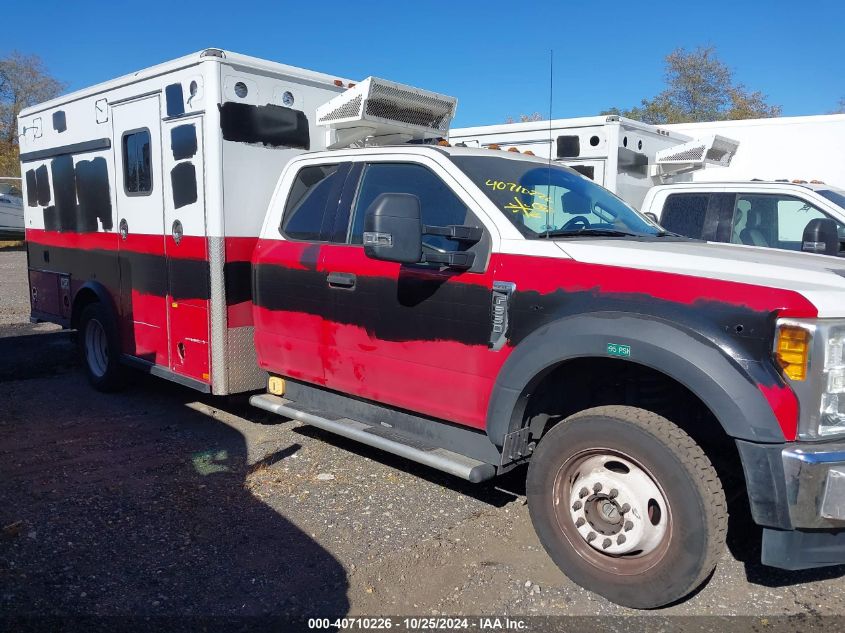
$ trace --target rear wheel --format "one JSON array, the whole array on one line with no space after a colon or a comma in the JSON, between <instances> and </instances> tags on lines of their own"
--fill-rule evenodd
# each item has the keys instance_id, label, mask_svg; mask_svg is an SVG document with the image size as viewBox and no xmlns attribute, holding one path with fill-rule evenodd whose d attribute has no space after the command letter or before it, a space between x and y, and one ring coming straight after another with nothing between
<instances>
[{"instance_id":1,"label":"rear wheel","mask_svg":"<svg viewBox=\"0 0 845 633\"><path fill-rule=\"evenodd\" d=\"M101 391L113 391L120 388L123 382L123 369L120 364L120 356L116 325L107 310L99 303L91 303L84 308L80 317L78 340L79 349L81 360L89 381L93 387Z\"/></svg>"},{"instance_id":2,"label":"rear wheel","mask_svg":"<svg viewBox=\"0 0 845 633\"><path fill-rule=\"evenodd\" d=\"M552 429L542 438L530 462L527 489L530 514L541 542L560 569L576 583L619 604L636 608L654 608L679 600L698 588L713 570L724 545L727 522L726 503L720 481L704 452L685 432L665 418L641 409L619 406L593 408L574 415Z\"/></svg>"}]
</instances>

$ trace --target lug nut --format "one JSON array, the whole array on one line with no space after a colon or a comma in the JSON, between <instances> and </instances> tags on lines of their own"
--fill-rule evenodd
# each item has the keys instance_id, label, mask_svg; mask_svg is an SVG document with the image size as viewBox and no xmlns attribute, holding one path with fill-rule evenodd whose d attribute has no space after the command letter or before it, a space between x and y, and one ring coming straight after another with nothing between
<instances>
[{"instance_id":1,"label":"lug nut","mask_svg":"<svg viewBox=\"0 0 845 633\"><path fill-rule=\"evenodd\" d=\"M611 539L607 538L605 538L602 544L603 549L607 549L612 543Z\"/></svg>"},{"instance_id":2,"label":"lug nut","mask_svg":"<svg viewBox=\"0 0 845 633\"><path fill-rule=\"evenodd\" d=\"M631 506L627 503L626 503L621 506L620 510L623 514L628 512L629 510L630 512Z\"/></svg>"},{"instance_id":3,"label":"lug nut","mask_svg":"<svg viewBox=\"0 0 845 633\"><path fill-rule=\"evenodd\" d=\"M591 531L587 536L587 540L588 542L592 542L597 536L597 534L596 533Z\"/></svg>"},{"instance_id":4,"label":"lug nut","mask_svg":"<svg viewBox=\"0 0 845 633\"><path fill-rule=\"evenodd\" d=\"M602 489L602 484L598 482L596 483L595 483L593 487L593 491L596 493L600 492Z\"/></svg>"},{"instance_id":5,"label":"lug nut","mask_svg":"<svg viewBox=\"0 0 845 633\"><path fill-rule=\"evenodd\" d=\"M618 495L618 490L614 488L609 491L608 496L611 499L615 499Z\"/></svg>"},{"instance_id":6,"label":"lug nut","mask_svg":"<svg viewBox=\"0 0 845 633\"><path fill-rule=\"evenodd\" d=\"M583 517L579 517L576 521L575 524L576 528L579 528L585 524L585 520Z\"/></svg>"},{"instance_id":7,"label":"lug nut","mask_svg":"<svg viewBox=\"0 0 845 633\"><path fill-rule=\"evenodd\" d=\"M576 511L581 509L583 504L582 503L580 500L576 500L573 505L572 508L572 509Z\"/></svg>"},{"instance_id":8,"label":"lug nut","mask_svg":"<svg viewBox=\"0 0 845 633\"><path fill-rule=\"evenodd\" d=\"M620 534L617 539L617 544L621 545L626 542L626 537L622 534Z\"/></svg>"},{"instance_id":9,"label":"lug nut","mask_svg":"<svg viewBox=\"0 0 845 633\"><path fill-rule=\"evenodd\" d=\"M587 496L589 494L589 490L585 487L582 487L580 491L579 492L579 497L583 498Z\"/></svg>"},{"instance_id":10,"label":"lug nut","mask_svg":"<svg viewBox=\"0 0 845 633\"><path fill-rule=\"evenodd\" d=\"M624 529L625 531L629 531L634 528L632 527L634 526L632 521L629 520L624 522Z\"/></svg>"}]
</instances>

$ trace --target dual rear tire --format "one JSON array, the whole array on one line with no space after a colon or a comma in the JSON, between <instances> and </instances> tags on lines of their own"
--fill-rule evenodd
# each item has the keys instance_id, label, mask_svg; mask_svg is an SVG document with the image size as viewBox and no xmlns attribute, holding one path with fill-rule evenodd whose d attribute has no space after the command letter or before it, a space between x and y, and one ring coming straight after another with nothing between
<instances>
[{"instance_id":1,"label":"dual rear tire","mask_svg":"<svg viewBox=\"0 0 845 633\"><path fill-rule=\"evenodd\" d=\"M539 443L530 463L527 484L529 511L539 539L555 563L574 582L619 604L634 608L655 608L676 602L696 590L712 572L724 547L727 525L727 508L723 488L709 459L689 435L667 419L651 412L628 406L605 406L578 412L550 430Z\"/></svg>"}]
</instances>

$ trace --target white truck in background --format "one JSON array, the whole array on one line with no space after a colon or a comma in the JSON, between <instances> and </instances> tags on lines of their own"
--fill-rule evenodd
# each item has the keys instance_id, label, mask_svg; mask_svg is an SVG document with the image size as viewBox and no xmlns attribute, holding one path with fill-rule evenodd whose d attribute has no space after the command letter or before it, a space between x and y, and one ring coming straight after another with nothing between
<instances>
[{"instance_id":1,"label":"white truck in background","mask_svg":"<svg viewBox=\"0 0 845 633\"><path fill-rule=\"evenodd\" d=\"M729 166L738 144L729 138L709 132L699 138L614 115L462 128L451 129L449 140L453 145L528 152L570 167L614 193L636 208L640 207L649 189L654 185L669 182L689 181L691 172L702 169L706 165Z\"/></svg>"},{"instance_id":2,"label":"white truck in background","mask_svg":"<svg viewBox=\"0 0 845 633\"><path fill-rule=\"evenodd\" d=\"M663 227L672 232L689 237L703 240L840 256L845 245L845 190L821 183L754 180L730 182L694 182L655 186L648 193L641 208L642 212L657 219Z\"/></svg>"}]
</instances>

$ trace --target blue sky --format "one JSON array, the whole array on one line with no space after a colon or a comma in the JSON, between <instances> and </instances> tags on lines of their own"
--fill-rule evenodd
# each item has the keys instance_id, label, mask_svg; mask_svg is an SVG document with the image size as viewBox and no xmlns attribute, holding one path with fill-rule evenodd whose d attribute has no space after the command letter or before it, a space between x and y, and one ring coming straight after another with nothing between
<instances>
[{"instance_id":1,"label":"blue sky","mask_svg":"<svg viewBox=\"0 0 845 633\"><path fill-rule=\"evenodd\" d=\"M263 2L206 0L202 2L99 2L46 0L41 2L12 2L5 9L0 56L13 49L42 56L52 74L77 89L209 46L218 47L354 79L375 75L456 96L459 103L455 126L498 123L524 112L548 112L549 50L554 49L554 117L590 115L610 106L627 107L657 93L663 86L663 57L674 48L712 44L744 85L761 90L788 115L829 113L845 95L845 2L725 1L659 3L487 1L416 2L360 1ZM632 8L652 6L652 12Z\"/></svg>"}]
</instances>

